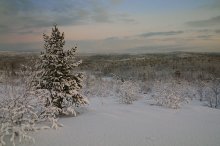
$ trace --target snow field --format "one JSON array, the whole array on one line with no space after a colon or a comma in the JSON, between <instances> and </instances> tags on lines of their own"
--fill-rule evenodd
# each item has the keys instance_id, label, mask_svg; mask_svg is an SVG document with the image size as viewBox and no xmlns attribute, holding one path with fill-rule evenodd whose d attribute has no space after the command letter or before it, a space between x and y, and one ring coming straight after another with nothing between
<instances>
[{"instance_id":1,"label":"snow field","mask_svg":"<svg viewBox=\"0 0 220 146\"><path fill-rule=\"evenodd\" d=\"M56 130L51 129L49 130L45 130L32 134L35 138L36 143L30 146L71 146L73 145L80 146L132 146L136 145L141 146L219 146L220 142L220 112L218 109L214 109L203 106L197 101L193 101L179 109L171 109L158 106L151 106L145 98L139 100L130 105L120 104L117 102L115 97L104 98L100 99L100 97L90 98L90 106L78 109L81 114L76 117L66 117L60 118L60 122L65 126Z\"/></svg>"}]
</instances>

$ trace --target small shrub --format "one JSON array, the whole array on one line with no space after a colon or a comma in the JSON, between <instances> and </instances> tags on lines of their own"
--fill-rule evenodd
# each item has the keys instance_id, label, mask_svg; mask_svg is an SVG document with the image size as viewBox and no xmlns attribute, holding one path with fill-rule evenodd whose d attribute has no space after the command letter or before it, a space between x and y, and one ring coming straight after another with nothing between
<instances>
[{"instance_id":1,"label":"small shrub","mask_svg":"<svg viewBox=\"0 0 220 146\"><path fill-rule=\"evenodd\" d=\"M187 89L186 89L183 87L185 86L180 83L175 81L169 82L171 83L167 83L159 81L153 85L156 86L153 88L156 88L156 91L155 91L157 95L155 95L153 99L156 101L156 105L163 106L174 109L176 109L180 108L182 103L187 102L188 102L188 98L189 98L187 93Z\"/></svg>"},{"instance_id":2,"label":"small shrub","mask_svg":"<svg viewBox=\"0 0 220 146\"><path fill-rule=\"evenodd\" d=\"M119 101L120 103L131 104L140 97L138 96L140 89L139 85L134 82L130 81L118 81L118 85L116 89L116 93L119 98Z\"/></svg>"}]
</instances>

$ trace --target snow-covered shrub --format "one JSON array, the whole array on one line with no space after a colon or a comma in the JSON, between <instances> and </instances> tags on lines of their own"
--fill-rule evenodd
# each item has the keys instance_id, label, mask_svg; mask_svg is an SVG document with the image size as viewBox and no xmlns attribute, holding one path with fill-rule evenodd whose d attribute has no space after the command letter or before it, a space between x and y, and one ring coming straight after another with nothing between
<instances>
[{"instance_id":1,"label":"snow-covered shrub","mask_svg":"<svg viewBox=\"0 0 220 146\"><path fill-rule=\"evenodd\" d=\"M153 85L154 81L143 81L145 82L142 81L138 84L140 84L140 87L141 93L146 94L150 93L152 90Z\"/></svg>"},{"instance_id":2,"label":"snow-covered shrub","mask_svg":"<svg viewBox=\"0 0 220 146\"><path fill-rule=\"evenodd\" d=\"M212 81L212 85L210 87L212 90L214 94L214 96L215 106L213 107L217 108L220 104L220 96L219 98L220 92L220 79L216 79Z\"/></svg>"},{"instance_id":3,"label":"snow-covered shrub","mask_svg":"<svg viewBox=\"0 0 220 146\"><path fill-rule=\"evenodd\" d=\"M28 132L30 131L34 131L38 129L35 125L35 124L38 119L37 111L35 109L35 105L33 101L33 99L30 92L30 85L28 81L32 81L30 77L25 75L29 74L24 70L20 70L19 74L22 79L22 83L21 81L19 85L17 80L15 81L9 78L8 78L7 82L4 82L0 90L1 90L0 99L1 99L0 104L0 145L5 145L10 142L11 142L13 146L18 140L18 142L22 142L24 140L29 140L33 141L35 140L31 137L30 137Z\"/></svg>"},{"instance_id":4,"label":"snow-covered shrub","mask_svg":"<svg viewBox=\"0 0 220 146\"><path fill-rule=\"evenodd\" d=\"M220 79L214 78L213 79L208 81L205 83L206 87L205 93L206 99L207 100L210 107L214 108L218 108L218 107L220 104Z\"/></svg>"},{"instance_id":5,"label":"snow-covered shrub","mask_svg":"<svg viewBox=\"0 0 220 146\"><path fill-rule=\"evenodd\" d=\"M28 100L24 98L17 97L12 99L6 100L1 104L0 111L1 116L0 123L1 121L0 130L0 134L1 140L0 144L5 145L6 143L4 139L7 137L5 136L10 136L10 142L14 145L15 145L15 141L18 136L19 142L21 142L24 140L31 140L33 141L34 139L28 135L28 131L34 131L38 128L35 127L35 122L37 121L38 117L36 112L29 102L28 104L27 102Z\"/></svg>"},{"instance_id":6,"label":"snow-covered shrub","mask_svg":"<svg viewBox=\"0 0 220 146\"><path fill-rule=\"evenodd\" d=\"M113 96L114 94L113 88L116 83L116 82L113 78L97 77L93 75L89 74L87 74L86 77L84 84L83 90L82 88L84 94L87 96L91 96L106 97Z\"/></svg>"},{"instance_id":7,"label":"snow-covered shrub","mask_svg":"<svg viewBox=\"0 0 220 146\"><path fill-rule=\"evenodd\" d=\"M205 82L201 80L197 80L196 82L197 92L199 96L199 100L202 101L204 100L204 92L205 86Z\"/></svg>"},{"instance_id":8,"label":"snow-covered shrub","mask_svg":"<svg viewBox=\"0 0 220 146\"><path fill-rule=\"evenodd\" d=\"M152 98L156 101L156 105L163 106L170 108L176 109L180 108L182 103L187 102L188 102L188 97L189 99L187 92L188 91L187 88L184 87L188 86L180 83L182 82L171 81L173 82L168 83L160 81L159 81L154 84L155 91L154 91L156 95L152 95L155 96Z\"/></svg>"},{"instance_id":9,"label":"snow-covered shrub","mask_svg":"<svg viewBox=\"0 0 220 146\"><path fill-rule=\"evenodd\" d=\"M36 72L31 72L31 67L26 66L22 66L20 71L16 73L18 76L16 79L5 76L4 82L0 84L0 146L4 145L8 145L10 143L14 145L21 142L30 141L34 142L34 138L30 137L30 132L38 130L52 128L57 128L63 125L58 122L58 118L55 116L60 112L58 107L50 106L45 107L45 99L43 97L48 95L48 92L39 92L38 95L32 89L33 77ZM74 111L70 108L65 108L67 109L63 109L64 113L69 114L70 113L74 115ZM36 94L38 97L40 96L41 98L36 98Z\"/></svg>"},{"instance_id":10,"label":"snow-covered shrub","mask_svg":"<svg viewBox=\"0 0 220 146\"><path fill-rule=\"evenodd\" d=\"M131 103L139 98L140 87L139 84L133 81L129 80L124 81L114 75L112 76L114 77L97 77L93 75L88 75L88 76L85 81L85 85L83 89L84 94L91 96L106 97L115 96L119 98L119 102L122 103L131 104Z\"/></svg>"},{"instance_id":11,"label":"snow-covered shrub","mask_svg":"<svg viewBox=\"0 0 220 146\"><path fill-rule=\"evenodd\" d=\"M164 90L161 94L161 98L160 96L156 97L155 98L156 102L157 100L157 105L166 106L166 107L175 109L180 108L180 103L181 105L182 100L180 96L174 93L171 92L173 91L168 90Z\"/></svg>"},{"instance_id":12,"label":"snow-covered shrub","mask_svg":"<svg viewBox=\"0 0 220 146\"><path fill-rule=\"evenodd\" d=\"M133 103L133 101L137 100L139 97L140 99L139 94L140 88L138 84L132 81L128 80L129 81L124 81L118 80L117 83L115 90L117 96L119 97L119 101L120 103L131 104Z\"/></svg>"},{"instance_id":13,"label":"snow-covered shrub","mask_svg":"<svg viewBox=\"0 0 220 146\"><path fill-rule=\"evenodd\" d=\"M33 85L35 82L36 74L37 76L36 67L32 65L39 62L38 61L34 59L30 59L30 63L29 66L25 65L22 65L21 68L20 78L19 79L21 83L19 86L24 85L26 85L21 88L24 90L23 93L29 93L29 96L26 96L30 99L26 100L34 105L34 112L36 112L38 119L37 121L38 123L43 121L44 122L43 127L40 128L43 129L47 129L50 127L56 129L58 128L56 127L62 127L62 124L58 123L58 118L55 116L58 115L61 111L59 108L52 106L52 104L45 107L45 105L47 98L50 94L48 90L39 90L35 91L35 87ZM45 122L49 122L48 124ZM21 84L24 83L26 84ZM64 108L63 111L65 110Z\"/></svg>"},{"instance_id":14,"label":"snow-covered shrub","mask_svg":"<svg viewBox=\"0 0 220 146\"><path fill-rule=\"evenodd\" d=\"M82 87L82 81L83 77L82 73L73 73L73 69L75 69L82 61L76 61L75 57L77 46L65 52L63 48L65 44L64 37L64 33L60 33L56 25L52 28L52 32L51 36L43 35L44 41L44 47L45 51L41 54L40 58L40 62L38 68L38 73L36 78L35 86L39 93L42 90L49 90L49 95L44 97L45 99L45 106L53 106L59 108L60 114L67 113L66 111L70 111L75 114L74 110L74 106L78 106L83 105L88 103L88 99L79 92Z\"/></svg>"},{"instance_id":15,"label":"snow-covered shrub","mask_svg":"<svg viewBox=\"0 0 220 146\"><path fill-rule=\"evenodd\" d=\"M58 122L58 118L57 115L58 115L65 110L63 109L61 109L51 104L47 106L45 106L45 105L47 98L44 98L50 95L49 91L47 90L39 90L36 92L34 92L34 97L38 100L36 101L37 107L38 108L34 109L38 111L38 121L40 122L44 122L44 125L49 126L51 128L57 129L58 127L62 127L63 125Z\"/></svg>"}]
</instances>

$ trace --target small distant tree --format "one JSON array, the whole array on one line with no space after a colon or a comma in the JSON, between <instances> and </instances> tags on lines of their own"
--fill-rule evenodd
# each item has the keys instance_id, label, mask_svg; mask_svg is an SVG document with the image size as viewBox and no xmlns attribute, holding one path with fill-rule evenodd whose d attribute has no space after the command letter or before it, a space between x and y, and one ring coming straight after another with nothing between
<instances>
[{"instance_id":1,"label":"small distant tree","mask_svg":"<svg viewBox=\"0 0 220 146\"><path fill-rule=\"evenodd\" d=\"M64 33L60 33L56 25L53 26L52 31L50 36L43 34L44 43L44 47L45 51L41 53L39 66L38 67L38 71L36 83L35 85L37 89L43 90L47 90L49 92L49 96L45 97L45 106L47 107L52 106L58 108L59 111L62 111L59 113L63 113L68 112L64 110L70 111L75 114L74 107L72 106L78 106L83 105L88 103L87 98L80 94L79 92L82 87L82 83L83 75L82 73L74 73L73 70L75 68L81 63L81 61L77 61L75 56L77 47L76 46L69 50L65 51L63 47L64 47L65 43L64 37Z\"/></svg>"}]
</instances>

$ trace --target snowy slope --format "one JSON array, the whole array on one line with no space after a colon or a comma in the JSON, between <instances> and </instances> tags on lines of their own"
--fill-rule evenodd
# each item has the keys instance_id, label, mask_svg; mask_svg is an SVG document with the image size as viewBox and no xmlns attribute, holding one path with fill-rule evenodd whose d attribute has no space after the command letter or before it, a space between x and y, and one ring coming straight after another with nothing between
<instances>
[{"instance_id":1,"label":"snowy slope","mask_svg":"<svg viewBox=\"0 0 220 146\"><path fill-rule=\"evenodd\" d=\"M146 99L142 99L131 104L132 105L119 104L115 98L100 98L96 97L90 99L91 104L86 108L81 109L81 114L76 117L61 118L60 122L64 124L64 127L57 130L44 130L33 134L37 143L33 144L26 144L24 145L41 146L220 146L220 110L216 109L213 109L200 105L196 102L192 102L177 110L148 105Z\"/></svg>"}]
</instances>

